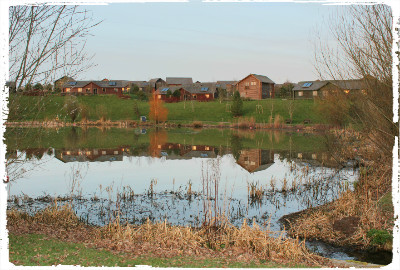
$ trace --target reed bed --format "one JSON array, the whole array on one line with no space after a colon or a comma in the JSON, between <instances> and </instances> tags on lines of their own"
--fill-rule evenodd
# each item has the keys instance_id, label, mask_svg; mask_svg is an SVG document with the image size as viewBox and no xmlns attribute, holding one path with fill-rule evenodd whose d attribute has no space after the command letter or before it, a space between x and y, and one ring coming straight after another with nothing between
<instances>
[{"instance_id":1,"label":"reed bed","mask_svg":"<svg viewBox=\"0 0 400 270\"><path fill-rule=\"evenodd\" d=\"M207 257L226 256L235 260L239 258L252 259L259 259L281 263L304 263L311 266L319 266L326 264L326 260L309 252L306 248L304 243L298 240L285 237L283 232L273 232L269 230L262 230L254 220L251 226L247 224L247 219L243 220L242 226L236 227L228 223L226 219L222 219L212 225L198 227L182 226L171 226L167 221L152 223L149 219L142 225L121 224L118 217L107 225L102 227L88 227L80 222L69 204L61 206L56 204L32 215L15 210L7 211L8 222L7 226L11 233L45 233L67 241L80 241L99 248L104 248L115 251L130 252L134 255L152 254L168 257L180 255L198 255Z\"/></svg>"}]
</instances>

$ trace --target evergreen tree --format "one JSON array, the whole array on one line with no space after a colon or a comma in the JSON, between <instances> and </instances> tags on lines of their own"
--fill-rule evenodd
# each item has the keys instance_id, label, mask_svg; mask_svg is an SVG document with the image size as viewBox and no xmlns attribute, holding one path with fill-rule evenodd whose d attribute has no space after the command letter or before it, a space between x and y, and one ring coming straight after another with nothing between
<instances>
[{"instance_id":1,"label":"evergreen tree","mask_svg":"<svg viewBox=\"0 0 400 270\"><path fill-rule=\"evenodd\" d=\"M238 91L235 91L233 98L233 104L231 110L232 114L234 117L241 116L243 113L243 102Z\"/></svg>"}]
</instances>

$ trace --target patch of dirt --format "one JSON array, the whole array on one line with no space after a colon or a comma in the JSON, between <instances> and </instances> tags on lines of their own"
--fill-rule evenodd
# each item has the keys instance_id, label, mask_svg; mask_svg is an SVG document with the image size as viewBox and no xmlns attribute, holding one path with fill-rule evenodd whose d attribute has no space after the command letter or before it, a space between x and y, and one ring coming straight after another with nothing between
<instances>
[{"instance_id":1,"label":"patch of dirt","mask_svg":"<svg viewBox=\"0 0 400 270\"><path fill-rule=\"evenodd\" d=\"M360 221L360 217L352 216L348 216L350 217L345 217L341 219L337 220L334 221L333 225L333 229L334 231L338 231L342 233L347 237L351 236L352 235L356 232L357 228L359 225Z\"/></svg>"}]
</instances>

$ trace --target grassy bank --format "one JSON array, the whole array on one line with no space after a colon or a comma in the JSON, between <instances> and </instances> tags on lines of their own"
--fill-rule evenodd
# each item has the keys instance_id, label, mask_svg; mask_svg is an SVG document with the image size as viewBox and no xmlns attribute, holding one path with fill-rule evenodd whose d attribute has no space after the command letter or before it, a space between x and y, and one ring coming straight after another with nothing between
<instances>
[{"instance_id":1,"label":"grassy bank","mask_svg":"<svg viewBox=\"0 0 400 270\"><path fill-rule=\"evenodd\" d=\"M67 265L125 267L132 267L138 265L150 265L154 267L207 268L215 268L219 267L230 268L256 268L299 267L309 267L301 264L289 265L291 264L280 264L273 262L267 262L263 260L256 260L248 262L233 261L226 258L199 258L195 256L177 256L169 258L159 257L153 255L132 257L129 253L117 253L102 249L88 248L84 243L76 243L57 240L42 234L25 234L21 235L9 234L10 246L10 262L16 265L31 266Z\"/></svg>"},{"instance_id":2,"label":"grassy bank","mask_svg":"<svg viewBox=\"0 0 400 270\"><path fill-rule=\"evenodd\" d=\"M79 96L78 101L88 109L88 119L92 121L99 120L103 115L107 119L114 121L119 120L139 120L139 115L149 116L149 104L145 101L120 99L114 95L106 96ZM66 97L54 95L44 97L26 96L10 96L9 121L54 120L57 115L61 121L70 121L63 108ZM219 103L218 101L208 102L189 102L184 102L165 104L168 110L168 121L180 123L186 123L196 121L201 121L207 123L232 122L237 122L237 119L233 118L229 111L230 101ZM243 117L248 118L254 118L255 122L260 123L268 123L271 114L275 118L279 115L281 121L289 118L289 100L272 99L267 100L253 101L244 101L243 106ZM315 124L327 122L316 112L314 100L294 100L293 124L299 124L308 119ZM134 110L135 102L137 105L138 114ZM79 115L77 121L81 121L81 115Z\"/></svg>"},{"instance_id":3,"label":"grassy bank","mask_svg":"<svg viewBox=\"0 0 400 270\"><path fill-rule=\"evenodd\" d=\"M259 228L257 224L249 225L245 223L239 228L224 223L204 225L199 228L176 226L171 226L167 222L153 223L149 221L141 225L123 225L119 223L118 219L103 227L94 227L81 224L70 205L61 207L57 206L49 207L31 216L25 213L13 210L7 212L7 228L10 233L10 262L19 265L34 265L79 264L87 266L131 266L140 264L167 267L293 267L332 266L329 260L311 253L305 248L305 244L293 239L286 238L278 232L264 231Z\"/></svg>"}]
</instances>

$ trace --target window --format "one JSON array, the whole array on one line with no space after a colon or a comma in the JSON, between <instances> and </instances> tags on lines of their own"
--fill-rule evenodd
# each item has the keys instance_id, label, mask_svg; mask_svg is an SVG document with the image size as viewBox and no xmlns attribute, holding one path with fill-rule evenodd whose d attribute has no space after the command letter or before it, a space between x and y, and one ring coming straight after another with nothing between
<instances>
[{"instance_id":1,"label":"window","mask_svg":"<svg viewBox=\"0 0 400 270\"><path fill-rule=\"evenodd\" d=\"M114 151L114 155L117 155L118 153L118 151Z\"/></svg>"},{"instance_id":2,"label":"window","mask_svg":"<svg viewBox=\"0 0 400 270\"><path fill-rule=\"evenodd\" d=\"M313 91L313 96L315 96L313 97L318 96L318 91Z\"/></svg>"},{"instance_id":3,"label":"window","mask_svg":"<svg viewBox=\"0 0 400 270\"><path fill-rule=\"evenodd\" d=\"M70 88L66 88L66 90L65 88L66 92L70 92Z\"/></svg>"},{"instance_id":4,"label":"window","mask_svg":"<svg viewBox=\"0 0 400 270\"><path fill-rule=\"evenodd\" d=\"M193 99L197 99L197 95L193 95Z\"/></svg>"},{"instance_id":5,"label":"window","mask_svg":"<svg viewBox=\"0 0 400 270\"><path fill-rule=\"evenodd\" d=\"M299 97L302 97L303 95L303 91L299 91L298 94Z\"/></svg>"},{"instance_id":6,"label":"window","mask_svg":"<svg viewBox=\"0 0 400 270\"><path fill-rule=\"evenodd\" d=\"M205 95L207 99L208 98L211 96L208 94Z\"/></svg>"},{"instance_id":7,"label":"window","mask_svg":"<svg viewBox=\"0 0 400 270\"><path fill-rule=\"evenodd\" d=\"M196 150L198 148L196 146L192 146L192 150Z\"/></svg>"},{"instance_id":8,"label":"window","mask_svg":"<svg viewBox=\"0 0 400 270\"><path fill-rule=\"evenodd\" d=\"M207 145L205 148L206 151L209 151L209 147Z\"/></svg>"},{"instance_id":9,"label":"window","mask_svg":"<svg viewBox=\"0 0 400 270\"><path fill-rule=\"evenodd\" d=\"M251 85L256 85L258 84L254 81L255 82L251 82Z\"/></svg>"},{"instance_id":10,"label":"window","mask_svg":"<svg viewBox=\"0 0 400 270\"><path fill-rule=\"evenodd\" d=\"M245 86L249 86L249 82L247 82L246 81Z\"/></svg>"},{"instance_id":11,"label":"window","mask_svg":"<svg viewBox=\"0 0 400 270\"><path fill-rule=\"evenodd\" d=\"M161 99L162 96L160 95L158 95L158 99Z\"/></svg>"},{"instance_id":12,"label":"window","mask_svg":"<svg viewBox=\"0 0 400 270\"><path fill-rule=\"evenodd\" d=\"M106 155L106 151L102 151L102 155Z\"/></svg>"},{"instance_id":13,"label":"window","mask_svg":"<svg viewBox=\"0 0 400 270\"><path fill-rule=\"evenodd\" d=\"M88 87L86 90L86 93L89 93L90 91L90 89Z\"/></svg>"},{"instance_id":14,"label":"window","mask_svg":"<svg viewBox=\"0 0 400 270\"><path fill-rule=\"evenodd\" d=\"M78 92L82 92L82 88L78 88Z\"/></svg>"}]
</instances>

